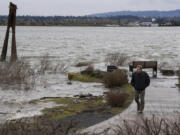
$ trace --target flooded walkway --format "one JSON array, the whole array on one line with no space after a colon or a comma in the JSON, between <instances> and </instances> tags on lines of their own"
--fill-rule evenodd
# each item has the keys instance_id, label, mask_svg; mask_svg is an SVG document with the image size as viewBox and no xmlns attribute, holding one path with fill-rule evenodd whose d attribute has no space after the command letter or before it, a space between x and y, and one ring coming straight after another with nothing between
<instances>
[{"instance_id":1,"label":"flooded walkway","mask_svg":"<svg viewBox=\"0 0 180 135\"><path fill-rule=\"evenodd\" d=\"M179 89L175 87L175 86L177 79L172 77L173 78L162 78L164 77L156 79L151 79L151 86L146 89L145 102L145 106L144 113L142 114L138 114L137 111L136 103L134 102L131 104L129 108L122 113L111 118L106 121L103 122L88 128L84 130L85 132L92 133L103 134L103 131L110 129L108 133L109 133L113 134L113 130L119 125L123 123L123 120L128 120L133 121L135 120L136 122L142 118L150 117L153 115L164 118L175 117L180 111L180 93Z\"/></svg>"}]
</instances>

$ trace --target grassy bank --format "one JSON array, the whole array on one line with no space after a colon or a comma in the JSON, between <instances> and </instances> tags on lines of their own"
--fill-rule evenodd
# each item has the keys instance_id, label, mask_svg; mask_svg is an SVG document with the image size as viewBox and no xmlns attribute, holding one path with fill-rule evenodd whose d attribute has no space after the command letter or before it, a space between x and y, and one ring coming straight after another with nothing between
<instances>
[{"instance_id":1,"label":"grassy bank","mask_svg":"<svg viewBox=\"0 0 180 135\"><path fill-rule=\"evenodd\" d=\"M134 93L133 88L129 85L131 84L127 84L119 88L115 88L120 90L125 89L124 93L125 92L130 95L128 99L125 104L121 107L112 107L106 102L106 98L102 96L101 97L97 97L91 96L80 98L81 97L63 98L59 97L53 98L47 98L49 97L42 98L38 100L34 100L29 103L34 104L35 104L39 102L55 102L58 106L51 108L47 108L43 110L42 111L43 114L39 116L35 116L30 118L24 118L8 121L0 128L0 134L3 135L17 135L21 134L32 135L36 134L41 135L53 135L57 134L60 135L64 135L68 134L69 131L85 128L93 125L108 119L109 118L125 110L132 102L134 98Z\"/></svg>"},{"instance_id":2,"label":"grassy bank","mask_svg":"<svg viewBox=\"0 0 180 135\"><path fill-rule=\"evenodd\" d=\"M104 81L102 79L94 77L92 77L88 75L75 73L71 72L72 73L68 73L68 76L69 80L77 81L84 82L96 82L101 83Z\"/></svg>"},{"instance_id":3,"label":"grassy bank","mask_svg":"<svg viewBox=\"0 0 180 135\"><path fill-rule=\"evenodd\" d=\"M111 107L107 102L105 97L93 97L75 98L76 97L70 98L69 97L65 98L58 97L56 98L45 98L38 100L31 101L33 102L31 103L44 102L55 102L55 103L60 106L57 106L53 108L47 108L43 110L42 111L44 116L47 118L54 120L67 118L72 116L76 117L76 115L86 114L87 113L98 114L102 114L106 113L109 114L110 117L119 113L120 113L128 107L132 102L134 98L134 91L130 84L126 84L120 88L116 88L116 89L120 89L122 90L123 88L127 90L124 92L130 95L128 99L122 107Z\"/></svg>"}]
</instances>

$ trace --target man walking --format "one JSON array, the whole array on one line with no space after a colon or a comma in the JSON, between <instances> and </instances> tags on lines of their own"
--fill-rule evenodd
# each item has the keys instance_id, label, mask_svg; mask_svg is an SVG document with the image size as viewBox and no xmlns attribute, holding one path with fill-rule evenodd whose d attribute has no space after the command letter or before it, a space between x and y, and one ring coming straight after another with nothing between
<instances>
[{"instance_id":1,"label":"man walking","mask_svg":"<svg viewBox=\"0 0 180 135\"><path fill-rule=\"evenodd\" d=\"M144 105L145 103L144 99L145 95L145 91L146 87L148 87L150 83L150 79L148 74L146 72L142 71L142 66L140 65L138 65L136 69L138 70L132 74L131 86L132 85L134 87L135 91L135 100L137 104L137 111L140 113L142 113L144 109Z\"/></svg>"}]
</instances>

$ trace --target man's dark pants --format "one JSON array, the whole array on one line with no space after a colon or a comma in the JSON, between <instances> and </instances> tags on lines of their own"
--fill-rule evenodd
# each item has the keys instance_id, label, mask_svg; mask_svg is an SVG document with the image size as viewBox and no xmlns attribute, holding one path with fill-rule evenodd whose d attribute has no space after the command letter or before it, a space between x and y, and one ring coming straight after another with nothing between
<instances>
[{"instance_id":1,"label":"man's dark pants","mask_svg":"<svg viewBox=\"0 0 180 135\"><path fill-rule=\"evenodd\" d=\"M145 90L141 91L135 90L135 100L137 104L137 110L139 111L143 111L144 109L145 99L144 101L145 94Z\"/></svg>"}]
</instances>

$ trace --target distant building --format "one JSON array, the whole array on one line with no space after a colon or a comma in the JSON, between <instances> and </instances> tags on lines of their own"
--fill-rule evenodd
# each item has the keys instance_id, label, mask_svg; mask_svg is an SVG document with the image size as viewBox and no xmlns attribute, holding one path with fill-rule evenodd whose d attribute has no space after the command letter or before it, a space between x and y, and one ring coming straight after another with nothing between
<instances>
[{"instance_id":1,"label":"distant building","mask_svg":"<svg viewBox=\"0 0 180 135\"><path fill-rule=\"evenodd\" d=\"M152 22L155 22L156 20L156 18L152 18Z\"/></svg>"},{"instance_id":2,"label":"distant building","mask_svg":"<svg viewBox=\"0 0 180 135\"><path fill-rule=\"evenodd\" d=\"M170 22L168 22L161 25L162 26L172 26L172 23Z\"/></svg>"},{"instance_id":3,"label":"distant building","mask_svg":"<svg viewBox=\"0 0 180 135\"><path fill-rule=\"evenodd\" d=\"M157 27L160 26L156 23L150 22L142 22L141 21L140 26L153 27Z\"/></svg>"},{"instance_id":4,"label":"distant building","mask_svg":"<svg viewBox=\"0 0 180 135\"><path fill-rule=\"evenodd\" d=\"M104 26L109 27L119 27L121 25L114 25L116 24L110 25L112 24L108 24Z\"/></svg>"},{"instance_id":5,"label":"distant building","mask_svg":"<svg viewBox=\"0 0 180 135\"><path fill-rule=\"evenodd\" d=\"M131 22L127 24L129 25L127 26L134 27L138 27L139 26L139 22Z\"/></svg>"},{"instance_id":6,"label":"distant building","mask_svg":"<svg viewBox=\"0 0 180 135\"><path fill-rule=\"evenodd\" d=\"M140 26L146 26L149 27L147 26L151 27L152 23L153 22L142 22L141 21Z\"/></svg>"},{"instance_id":7,"label":"distant building","mask_svg":"<svg viewBox=\"0 0 180 135\"><path fill-rule=\"evenodd\" d=\"M159 27L159 24L157 23L152 23L151 27Z\"/></svg>"}]
</instances>

